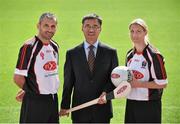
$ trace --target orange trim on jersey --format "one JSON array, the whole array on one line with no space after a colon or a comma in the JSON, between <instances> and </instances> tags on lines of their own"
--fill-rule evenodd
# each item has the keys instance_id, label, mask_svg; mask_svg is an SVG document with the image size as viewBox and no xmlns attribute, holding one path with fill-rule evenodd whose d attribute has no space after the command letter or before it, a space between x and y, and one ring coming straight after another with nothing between
<instances>
[{"instance_id":1,"label":"orange trim on jersey","mask_svg":"<svg viewBox=\"0 0 180 124\"><path fill-rule=\"evenodd\" d=\"M24 45L22 52L20 64L20 69L22 69L24 60L25 59L25 55L27 47L27 45Z\"/></svg>"},{"instance_id":2,"label":"orange trim on jersey","mask_svg":"<svg viewBox=\"0 0 180 124\"><path fill-rule=\"evenodd\" d=\"M160 57L160 55L156 54L159 61L162 73L163 79L166 79L166 77L164 65Z\"/></svg>"}]
</instances>

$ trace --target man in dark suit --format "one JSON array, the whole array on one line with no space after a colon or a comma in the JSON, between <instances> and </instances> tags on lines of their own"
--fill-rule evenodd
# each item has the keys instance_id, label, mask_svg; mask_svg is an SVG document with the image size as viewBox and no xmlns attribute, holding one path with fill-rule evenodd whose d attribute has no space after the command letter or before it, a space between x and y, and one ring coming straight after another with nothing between
<instances>
[{"instance_id":1,"label":"man in dark suit","mask_svg":"<svg viewBox=\"0 0 180 124\"><path fill-rule=\"evenodd\" d=\"M62 100L61 105L60 116L69 115L65 112L70 108L71 100L71 94L73 91L72 103L72 107L76 106L94 99L99 97L98 104L73 112L72 113L72 122L75 123L110 123L110 120L113 116L112 109L112 105L111 101L105 101L102 97L115 88L112 83L110 78L111 72L118 64L118 60L116 50L109 47L101 43L98 39L98 37L101 31L102 19L98 15L94 14L90 14L83 17L82 22L82 30L86 39L83 43L72 49L67 51L65 64L64 69L64 82Z\"/></svg>"}]
</instances>

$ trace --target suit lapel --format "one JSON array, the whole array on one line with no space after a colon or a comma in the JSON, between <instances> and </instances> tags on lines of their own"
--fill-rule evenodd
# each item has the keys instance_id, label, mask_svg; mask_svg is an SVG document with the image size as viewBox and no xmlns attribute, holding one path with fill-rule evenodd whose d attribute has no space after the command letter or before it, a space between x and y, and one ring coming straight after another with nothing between
<instances>
[{"instance_id":1,"label":"suit lapel","mask_svg":"<svg viewBox=\"0 0 180 124\"><path fill-rule=\"evenodd\" d=\"M96 55L95 63L94 67L94 71L93 75L97 72L98 68L101 64L101 61L103 57L103 48L100 42L99 42Z\"/></svg>"},{"instance_id":2,"label":"suit lapel","mask_svg":"<svg viewBox=\"0 0 180 124\"><path fill-rule=\"evenodd\" d=\"M79 63L83 65L79 65L83 67L81 68L85 68L85 72L87 72L87 73L91 78L92 75L90 71L89 67L86 56L84 48L84 44L83 43L80 45L79 56L82 62L83 63Z\"/></svg>"}]
</instances>

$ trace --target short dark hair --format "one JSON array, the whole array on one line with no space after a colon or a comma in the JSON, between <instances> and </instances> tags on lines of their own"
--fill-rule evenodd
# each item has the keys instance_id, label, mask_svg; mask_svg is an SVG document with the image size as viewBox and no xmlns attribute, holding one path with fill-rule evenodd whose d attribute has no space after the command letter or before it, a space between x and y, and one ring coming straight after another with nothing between
<instances>
[{"instance_id":1,"label":"short dark hair","mask_svg":"<svg viewBox=\"0 0 180 124\"><path fill-rule=\"evenodd\" d=\"M82 24L84 24L85 20L92 19L97 19L100 25L102 25L102 18L96 14L94 13L90 13L92 14L85 15L82 20Z\"/></svg>"}]
</instances>

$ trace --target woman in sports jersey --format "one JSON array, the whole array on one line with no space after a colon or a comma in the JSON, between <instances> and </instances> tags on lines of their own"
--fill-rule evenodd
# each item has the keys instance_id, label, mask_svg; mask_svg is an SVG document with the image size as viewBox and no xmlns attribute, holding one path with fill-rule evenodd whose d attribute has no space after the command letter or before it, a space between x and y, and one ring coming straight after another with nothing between
<instances>
[{"instance_id":1,"label":"woman in sports jersey","mask_svg":"<svg viewBox=\"0 0 180 124\"><path fill-rule=\"evenodd\" d=\"M148 37L148 28L145 22L141 19L135 19L130 23L129 27L130 33L130 37L132 41L133 45L133 48L129 51L128 52L126 58L126 66L128 66L132 71L134 76L132 82L131 81L132 90L128 96L127 98L125 116L125 123L137 123L135 122L141 123L139 122L148 123L153 123L151 122L161 123L161 99L163 91L163 87L164 89L168 83L164 64L164 59L163 57L157 49L153 47L149 44Z\"/></svg>"}]
</instances>

